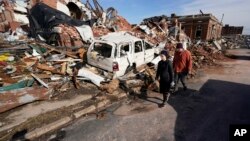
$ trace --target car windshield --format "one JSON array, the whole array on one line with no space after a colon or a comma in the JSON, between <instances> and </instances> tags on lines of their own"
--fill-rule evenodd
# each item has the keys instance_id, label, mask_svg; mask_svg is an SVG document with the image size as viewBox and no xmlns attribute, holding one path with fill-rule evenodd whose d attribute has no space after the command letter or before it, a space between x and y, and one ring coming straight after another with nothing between
<instances>
[{"instance_id":1,"label":"car windshield","mask_svg":"<svg viewBox=\"0 0 250 141\"><path fill-rule=\"evenodd\" d=\"M112 46L106 43L95 43L94 46L93 51L95 51L99 54L98 55L109 58L111 57L112 50Z\"/></svg>"}]
</instances>

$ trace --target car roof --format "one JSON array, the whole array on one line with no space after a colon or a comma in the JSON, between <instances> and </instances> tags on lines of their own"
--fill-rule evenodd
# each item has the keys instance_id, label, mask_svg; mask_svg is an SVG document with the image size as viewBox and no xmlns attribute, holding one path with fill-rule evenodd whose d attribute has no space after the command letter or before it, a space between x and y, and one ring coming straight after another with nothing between
<instances>
[{"instance_id":1,"label":"car roof","mask_svg":"<svg viewBox=\"0 0 250 141\"><path fill-rule=\"evenodd\" d=\"M110 33L99 38L99 40L101 40L111 42L118 44L123 42L127 42L134 41L132 42L140 41L141 39L131 35L130 33L126 32L113 32L115 33Z\"/></svg>"}]
</instances>

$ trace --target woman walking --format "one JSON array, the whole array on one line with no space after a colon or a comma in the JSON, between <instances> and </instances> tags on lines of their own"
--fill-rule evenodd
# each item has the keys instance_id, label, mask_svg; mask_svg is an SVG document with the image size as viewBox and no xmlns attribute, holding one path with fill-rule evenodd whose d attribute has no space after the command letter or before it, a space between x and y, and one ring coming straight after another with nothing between
<instances>
[{"instance_id":1,"label":"woman walking","mask_svg":"<svg viewBox=\"0 0 250 141\"><path fill-rule=\"evenodd\" d=\"M163 107L165 104L166 99L167 101L167 95L169 92L171 86L174 86L173 75L174 77L173 73L172 62L167 59L169 56L167 51L163 50L160 55L161 59L161 60L158 64L158 66L156 76L156 80L159 80L160 84L160 93L164 94L163 95L163 102L158 106Z\"/></svg>"}]
</instances>

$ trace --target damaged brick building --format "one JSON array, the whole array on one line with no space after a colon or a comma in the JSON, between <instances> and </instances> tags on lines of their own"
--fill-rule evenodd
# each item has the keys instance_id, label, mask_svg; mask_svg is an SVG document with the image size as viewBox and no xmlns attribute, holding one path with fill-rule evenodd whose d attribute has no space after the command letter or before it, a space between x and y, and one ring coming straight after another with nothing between
<instances>
[{"instance_id":1,"label":"damaged brick building","mask_svg":"<svg viewBox=\"0 0 250 141\"><path fill-rule=\"evenodd\" d=\"M241 26L229 26L229 24L226 24L222 29L222 36L233 35L241 35L243 31L243 28L245 27Z\"/></svg>"},{"instance_id":2,"label":"damaged brick building","mask_svg":"<svg viewBox=\"0 0 250 141\"><path fill-rule=\"evenodd\" d=\"M4 0L0 2L0 32L4 32L10 30L8 29L14 30L18 27L29 24L28 23L28 19L26 15L27 13L26 9L20 6L15 3L12 3L8 0Z\"/></svg>"},{"instance_id":3,"label":"damaged brick building","mask_svg":"<svg viewBox=\"0 0 250 141\"><path fill-rule=\"evenodd\" d=\"M175 14L171 14L171 20L178 19L178 20L181 25L181 29L183 29L187 35L188 36L193 40L207 40L216 39L221 37L222 25L222 24L216 17L211 14L200 14L194 15L176 16Z\"/></svg>"},{"instance_id":4,"label":"damaged brick building","mask_svg":"<svg viewBox=\"0 0 250 141\"><path fill-rule=\"evenodd\" d=\"M88 7L79 0L37 0L17 1L13 2L8 0L3 0L1 1L0 2L0 32L5 32L9 30L10 29L14 30L18 27L29 24L29 21L27 17L27 10L32 8L32 7L38 3L43 3L47 5L52 8L56 9L75 19L84 20L89 20L96 15L94 14L96 13L91 13L91 12Z\"/></svg>"},{"instance_id":5,"label":"damaged brick building","mask_svg":"<svg viewBox=\"0 0 250 141\"><path fill-rule=\"evenodd\" d=\"M79 8L82 7L84 8L84 5L78 0L29 0L28 3L28 7L30 8L37 4L38 3L43 3L51 7L52 8L53 8L65 13L66 14L76 19L82 19L82 12L83 10Z\"/></svg>"}]
</instances>

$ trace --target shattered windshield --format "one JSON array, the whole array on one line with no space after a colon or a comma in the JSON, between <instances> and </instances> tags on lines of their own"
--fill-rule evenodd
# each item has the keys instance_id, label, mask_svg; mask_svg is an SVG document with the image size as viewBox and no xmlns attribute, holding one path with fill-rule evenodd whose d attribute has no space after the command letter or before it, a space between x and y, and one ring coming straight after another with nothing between
<instances>
[{"instance_id":1,"label":"shattered windshield","mask_svg":"<svg viewBox=\"0 0 250 141\"><path fill-rule=\"evenodd\" d=\"M109 58L111 57L112 50L112 46L106 43L95 43L94 46L93 51L95 51L99 54L98 55Z\"/></svg>"}]
</instances>

